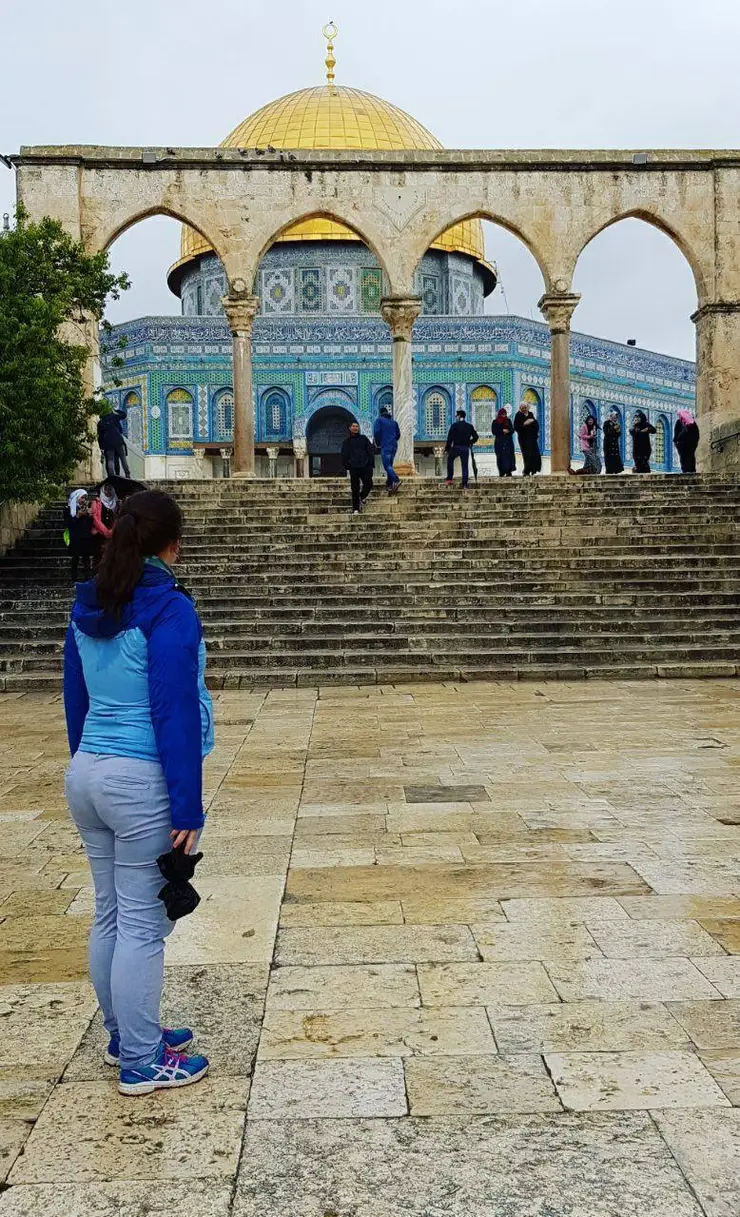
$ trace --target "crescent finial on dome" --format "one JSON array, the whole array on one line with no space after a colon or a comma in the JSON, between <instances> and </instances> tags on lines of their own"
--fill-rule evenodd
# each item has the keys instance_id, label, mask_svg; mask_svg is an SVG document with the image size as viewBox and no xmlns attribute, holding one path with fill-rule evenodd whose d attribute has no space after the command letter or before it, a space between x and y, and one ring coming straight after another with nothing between
<instances>
[{"instance_id":1,"label":"crescent finial on dome","mask_svg":"<svg viewBox=\"0 0 740 1217\"><path fill-rule=\"evenodd\" d=\"M322 29L322 33L327 42L327 56L325 62L327 73L327 82L330 88L334 88L334 82L335 78L334 69L336 65L336 60L333 53L334 49L334 41L339 31L337 26L331 19Z\"/></svg>"}]
</instances>

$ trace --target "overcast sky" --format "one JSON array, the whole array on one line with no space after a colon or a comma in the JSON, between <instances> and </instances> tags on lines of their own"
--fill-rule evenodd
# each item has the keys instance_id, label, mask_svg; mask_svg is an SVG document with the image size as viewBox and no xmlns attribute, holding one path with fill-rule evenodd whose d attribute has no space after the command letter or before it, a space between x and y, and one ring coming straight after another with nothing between
<instances>
[{"instance_id":1,"label":"overcast sky","mask_svg":"<svg viewBox=\"0 0 740 1217\"><path fill-rule=\"evenodd\" d=\"M740 0L501 0L272 0L131 0L115 5L105 0L3 0L0 9L0 152L9 153L28 143L215 145L244 117L272 98L324 80L322 26L331 17L338 23L337 82L371 91L408 110L450 148L738 147ZM695 290L690 268L668 238L638 221L626 221L601 235L582 256L575 287L584 295L573 322L577 329L693 358ZM135 286L111 313L112 320L178 310L179 302L167 291L163 273L179 252L178 225L160 217L133 228L112 247L113 265L130 272ZM503 288L491 299L495 311L535 316L542 285L539 270L517 239L486 223L487 255L498 263ZM13 209L14 176L0 165L0 211Z\"/></svg>"}]
</instances>

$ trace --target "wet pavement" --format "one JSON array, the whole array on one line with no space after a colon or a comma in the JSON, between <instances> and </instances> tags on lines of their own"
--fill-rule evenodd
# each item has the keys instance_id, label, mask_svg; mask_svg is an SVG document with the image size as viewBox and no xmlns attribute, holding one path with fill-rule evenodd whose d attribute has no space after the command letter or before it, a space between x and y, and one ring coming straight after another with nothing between
<instances>
[{"instance_id":1,"label":"wet pavement","mask_svg":"<svg viewBox=\"0 0 740 1217\"><path fill-rule=\"evenodd\" d=\"M739 1217L740 1197L740 684L736 681L433 685L218 693L218 743L207 772L209 815L196 881L203 903L168 940L163 1021L196 1027L196 1048L211 1057L211 1075L196 1087L137 1099L120 1097L102 1055L105 1038L86 973L86 939L93 903L86 863L61 794L66 750L60 699L31 694L0 697L0 1051L0 1217L164 1217L179 1211L195 1217L692 1217Z\"/></svg>"}]
</instances>

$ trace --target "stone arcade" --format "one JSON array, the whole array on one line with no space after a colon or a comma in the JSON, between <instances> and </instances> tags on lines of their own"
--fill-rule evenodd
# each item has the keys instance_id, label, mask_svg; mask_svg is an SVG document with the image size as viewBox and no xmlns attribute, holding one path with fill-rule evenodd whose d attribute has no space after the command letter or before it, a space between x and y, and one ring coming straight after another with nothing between
<instances>
[{"instance_id":1,"label":"stone arcade","mask_svg":"<svg viewBox=\"0 0 740 1217\"><path fill-rule=\"evenodd\" d=\"M50 147L23 148L16 158L19 198L33 218L52 213L92 250L105 248L133 223L153 214L171 215L188 226L187 256L171 272L190 293L185 311L199 313L197 291L212 250L224 271L224 314L231 334L232 386L227 325L213 314L204 339L202 316L187 315L168 323L183 355L197 348L197 362L220 364L214 383L224 389L220 398L178 370L169 384L154 378L163 403L143 400L162 335L153 319L129 323L128 401L151 453L208 452L215 467L233 442L232 473L249 476L268 470L309 472L303 455L311 456L310 414L321 407L316 390L348 385L347 408L367 422L390 389L403 434L400 456L406 472L430 470L451 411L463 400L475 415L527 392L540 414L553 473L566 470L579 409L621 404L624 412L644 406L659 425L658 467L669 468L671 411L692 401L692 365L651 354L648 370L639 366L643 353L579 336L571 341L571 320L578 301L571 284L580 252L601 230L624 217L640 217L671 236L692 266L698 294L696 403L702 430L700 466L704 471L736 470L740 465L740 153L703 151L615 152L554 152L444 151L430 138L422 149L300 149L290 154L248 147L205 149ZM282 274L292 313L288 325L254 291L261 271L283 272L300 239L334 246L364 284L369 316L341 319L352 326L352 340L340 351L333 317L296 317L295 276ZM488 218L516 233L533 252L547 287L539 305L548 327L517 319L476 316L492 274L477 243L475 219ZM444 317L425 304L424 260L432 257L447 296ZM465 267L470 291L459 317L450 314L449 291L454 275ZM193 465L160 465L148 472L193 477ZM612 384L600 389L588 377L608 364ZM317 255L310 258L319 277L332 270ZM372 254L356 264L357 238ZM412 365L412 337L424 350ZM294 366L302 359L299 400ZM467 364L464 383L452 365ZM335 416L342 392L332 393Z\"/></svg>"}]
</instances>

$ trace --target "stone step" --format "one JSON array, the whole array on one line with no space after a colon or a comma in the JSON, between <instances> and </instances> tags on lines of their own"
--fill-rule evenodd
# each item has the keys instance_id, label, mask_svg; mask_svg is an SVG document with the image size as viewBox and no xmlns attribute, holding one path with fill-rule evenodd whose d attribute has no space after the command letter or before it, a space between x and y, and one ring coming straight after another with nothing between
<instances>
[{"instance_id":1,"label":"stone step","mask_svg":"<svg viewBox=\"0 0 740 1217\"><path fill-rule=\"evenodd\" d=\"M346 480L306 483L271 481L168 484L183 506L187 523L181 578L196 596L209 646L209 680L218 688L329 683L392 683L434 679L581 679L597 675L651 678L684 675L735 676L740 655L740 479L654 477L590 480L552 478L481 483L467 494L422 479L404 485L397 500L376 493L360 518L349 516ZM45 509L21 544L0 565L0 688L58 688L63 640L72 596L67 553L61 543L61 504Z\"/></svg>"},{"instance_id":2,"label":"stone step","mask_svg":"<svg viewBox=\"0 0 740 1217\"><path fill-rule=\"evenodd\" d=\"M573 665L596 668L648 663L656 665L666 663L722 662L734 667L738 660L737 644L731 646L702 644L662 647L653 643L642 646L620 646L616 651L576 644L533 648L506 646L471 649L446 647L437 650L411 646L399 650L398 659L412 667L447 665L488 669L497 665L525 667L532 664ZM272 647L210 652L209 671L213 674L247 666L278 668L308 667L319 670L325 667L337 669L372 667L388 653L388 648L366 646L336 649ZM0 660L0 673L62 672L62 653L58 648L54 654L3 656Z\"/></svg>"}]
</instances>

